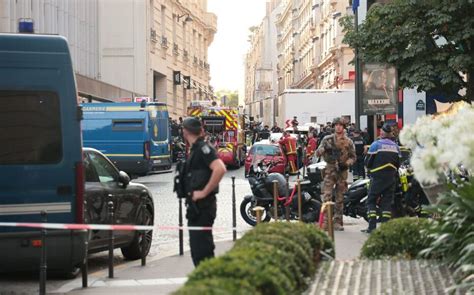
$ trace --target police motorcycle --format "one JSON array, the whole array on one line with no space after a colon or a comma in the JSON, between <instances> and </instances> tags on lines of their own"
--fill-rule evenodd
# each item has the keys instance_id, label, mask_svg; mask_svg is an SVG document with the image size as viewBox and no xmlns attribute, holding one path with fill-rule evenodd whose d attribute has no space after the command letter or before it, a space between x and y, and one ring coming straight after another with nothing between
<instances>
[{"instance_id":1,"label":"police motorcycle","mask_svg":"<svg viewBox=\"0 0 474 295\"><path fill-rule=\"evenodd\" d=\"M398 176L392 206L392 215L395 219L397 217L410 216L427 217L427 213L423 209L423 205L429 205L429 202L419 183L414 176L412 167L406 162L398 168ZM370 184L370 178L358 180L351 184L344 196L344 215L359 219L361 217L368 221L367 212L367 204L368 192Z\"/></svg>"},{"instance_id":2,"label":"police motorcycle","mask_svg":"<svg viewBox=\"0 0 474 295\"><path fill-rule=\"evenodd\" d=\"M282 174L278 173L269 173L269 170L278 163L274 161L270 162L262 160L251 165L248 177L248 180L253 194L245 196L240 206L241 217L250 225L255 226L257 222L256 218L256 214L253 209L258 206L263 207L262 222L268 222L273 218L275 218L274 213L273 181L277 181L278 193L279 193L277 206L278 218L283 219L286 215L286 208L288 208L290 220L298 220L298 201L297 184L290 191L288 188L288 182ZM302 219L304 222L311 223L318 221L321 205L321 201L312 196L309 192L305 190L305 186L301 185L302 207Z\"/></svg>"}]
</instances>

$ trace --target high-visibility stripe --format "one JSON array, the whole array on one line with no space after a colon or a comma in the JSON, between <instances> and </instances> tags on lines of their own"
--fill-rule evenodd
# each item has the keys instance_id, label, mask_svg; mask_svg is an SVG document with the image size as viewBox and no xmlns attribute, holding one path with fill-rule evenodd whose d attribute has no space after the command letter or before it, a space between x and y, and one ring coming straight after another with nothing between
<instances>
[{"instance_id":1,"label":"high-visibility stripe","mask_svg":"<svg viewBox=\"0 0 474 295\"><path fill-rule=\"evenodd\" d=\"M154 159L164 158L168 158L171 156L167 155L162 155L158 156L152 156L149 158Z\"/></svg>"},{"instance_id":2,"label":"high-visibility stripe","mask_svg":"<svg viewBox=\"0 0 474 295\"><path fill-rule=\"evenodd\" d=\"M375 168L369 171L371 172L371 173L380 171L387 168L392 168L396 170L397 170L397 167L394 165L390 163L383 165L379 167Z\"/></svg>"},{"instance_id":3,"label":"high-visibility stripe","mask_svg":"<svg viewBox=\"0 0 474 295\"><path fill-rule=\"evenodd\" d=\"M71 202L52 202L48 203L44 203L30 203L12 204L0 205L0 216L11 215L28 215L39 214L43 211L47 211L48 214L55 213L71 213Z\"/></svg>"}]
</instances>

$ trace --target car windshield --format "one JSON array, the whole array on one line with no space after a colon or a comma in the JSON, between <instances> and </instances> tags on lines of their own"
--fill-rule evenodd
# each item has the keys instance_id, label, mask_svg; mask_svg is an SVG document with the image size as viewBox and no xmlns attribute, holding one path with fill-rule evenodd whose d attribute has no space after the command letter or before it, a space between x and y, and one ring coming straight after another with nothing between
<instances>
[{"instance_id":1,"label":"car windshield","mask_svg":"<svg viewBox=\"0 0 474 295\"><path fill-rule=\"evenodd\" d=\"M281 155L279 147L275 145L256 145L252 147L251 153L256 155L273 156L279 156Z\"/></svg>"}]
</instances>

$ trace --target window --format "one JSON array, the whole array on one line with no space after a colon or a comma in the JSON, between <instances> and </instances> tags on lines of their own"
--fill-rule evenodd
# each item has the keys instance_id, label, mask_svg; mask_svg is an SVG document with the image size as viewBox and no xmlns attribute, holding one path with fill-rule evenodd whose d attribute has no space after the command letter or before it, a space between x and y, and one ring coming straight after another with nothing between
<instances>
[{"instance_id":1,"label":"window","mask_svg":"<svg viewBox=\"0 0 474 295\"><path fill-rule=\"evenodd\" d=\"M97 173L99 180L101 183L105 183L116 182L118 179L118 175L117 170L113 167L111 163L103 157L97 153L91 152L89 155L91 162Z\"/></svg>"},{"instance_id":2,"label":"window","mask_svg":"<svg viewBox=\"0 0 474 295\"><path fill-rule=\"evenodd\" d=\"M315 116L311 116L310 118L310 122L313 123L317 123L317 117Z\"/></svg>"},{"instance_id":3,"label":"window","mask_svg":"<svg viewBox=\"0 0 474 295\"><path fill-rule=\"evenodd\" d=\"M43 91L0 91L0 136L2 144L0 144L0 165L43 164L51 164L60 162L62 158L62 140L59 98L56 93Z\"/></svg>"},{"instance_id":4,"label":"window","mask_svg":"<svg viewBox=\"0 0 474 295\"><path fill-rule=\"evenodd\" d=\"M112 130L115 131L140 131L144 130L144 120L113 120L112 124Z\"/></svg>"},{"instance_id":5,"label":"window","mask_svg":"<svg viewBox=\"0 0 474 295\"><path fill-rule=\"evenodd\" d=\"M255 155L274 156L281 156L280 148L278 146L274 145L269 145L257 144L252 147L250 153L251 155Z\"/></svg>"},{"instance_id":6,"label":"window","mask_svg":"<svg viewBox=\"0 0 474 295\"><path fill-rule=\"evenodd\" d=\"M162 5L161 8L161 24L162 36L166 36L166 7Z\"/></svg>"},{"instance_id":7,"label":"window","mask_svg":"<svg viewBox=\"0 0 474 295\"><path fill-rule=\"evenodd\" d=\"M99 178L91 162L91 161L87 155L83 155L84 161L83 160L84 164L85 180L87 182L99 182Z\"/></svg>"}]
</instances>

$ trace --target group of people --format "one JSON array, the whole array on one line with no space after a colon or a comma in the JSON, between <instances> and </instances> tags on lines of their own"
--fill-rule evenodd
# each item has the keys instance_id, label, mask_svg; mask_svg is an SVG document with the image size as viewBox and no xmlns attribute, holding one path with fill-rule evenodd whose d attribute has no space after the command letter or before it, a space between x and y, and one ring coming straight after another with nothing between
<instances>
[{"instance_id":1,"label":"group of people","mask_svg":"<svg viewBox=\"0 0 474 295\"><path fill-rule=\"evenodd\" d=\"M347 124L342 118L337 118L333 121L321 126L319 132L312 126L306 136L297 133L298 127L298 122L295 116L291 123L297 135L295 139L289 132L284 131L282 137L278 142L286 154L289 174L296 174L302 165L308 165L313 158L322 158L326 163L324 183L322 193L324 201L331 201L335 192L334 230L344 230L343 223L343 202L344 194L347 190L347 183L348 173L352 169L354 179L366 178L366 171L370 172L371 182L368 199L368 211L369 225L366 232L370 233L376 228L377 220L376 206L379 206L382 212L381 222L388 221L391 217L391 205L394 194L396 182L396 176L400 163L401 156L398 139L398 129L396 124L385 123L380 130L380 137L369 146L367 130L363 132L355 128L355 124ZM266 125L256 138L269 139L271 130Z\"/></svg>"}]
</instances>

